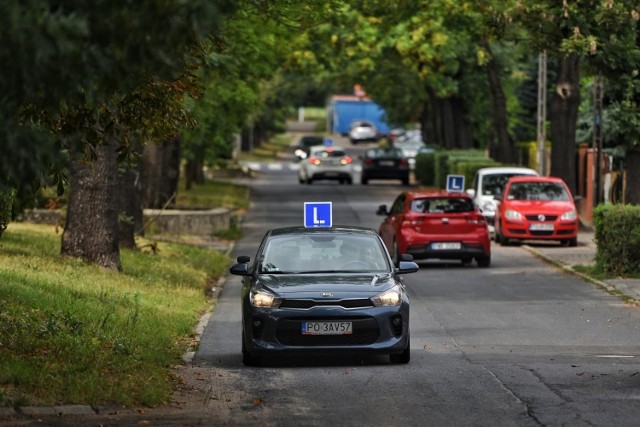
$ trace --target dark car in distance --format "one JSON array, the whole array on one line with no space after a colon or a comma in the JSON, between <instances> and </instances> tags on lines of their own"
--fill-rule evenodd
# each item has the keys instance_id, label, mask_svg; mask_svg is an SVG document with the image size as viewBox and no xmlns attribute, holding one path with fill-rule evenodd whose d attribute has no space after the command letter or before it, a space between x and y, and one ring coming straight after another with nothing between
<instances>
[{"instance_id":1,"label":"dark car in distance","mask_svg":"<svg viewBox=\"0 0 640 427\"><path fill-rule=\"evenodd\" d=\"M297 144L293 147L294 153L298 160L303 160L307 158L311 147L323 145L324 143L324 137L319 135L304 135L298 140Z\"/></svg>"},{"instance_id":2,"label":"dark car in distance","mask_svg":"<svg viewBox=\"0 0 640 427\"><path fill-rule=\"evenodd\" d=\"M419 266L406 257L395 266L378 235L373 229L347 226L336 226L324 228L289 227L273 229L267 232L259 246L252 264L248 256L239 256L229 272L242 277L242 345L243 363L247 365L261 365L265 356L291 354L387 354L393 363L408 363L410 359L409 300L400 275L417 271Z\"/></svg>"},{"instance_id":3,"label":"dark car in distance","mask_svg":"<svg viewBox=\"0 0 640 427\"><path fill-rule=\"evenodd\" d=\"M362 158L361 184L366 185L373 179L396 180L400 180L403 185L408 185L410 178L410 166L409 161L404 154L402 149L398 148L393 148L379 147L366 150Z\"/></svg>"}]
</instances>

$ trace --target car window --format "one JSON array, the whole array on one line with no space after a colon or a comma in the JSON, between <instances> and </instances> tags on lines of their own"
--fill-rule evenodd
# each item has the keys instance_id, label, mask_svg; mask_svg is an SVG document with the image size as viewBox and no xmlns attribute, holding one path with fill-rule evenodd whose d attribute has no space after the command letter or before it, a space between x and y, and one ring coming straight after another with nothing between
<instances>
[{"instance_id":1,"label":"car window","mask_svg":"<svg viewBox=\"0 0 640 427\"><path fill-rule=\"evenodd\" d=\"M379 148L377 149L371 149L366 152L367 157L375 159L376 158L403 158L403 153L401 149L387 149Z\"/></svg>"},{"instance_id":2,"label":"car window","mask_svg":"<svg viewBox=\"0 0 640 427\"><path fill-rule=\"evenodd\" d=\"M269 240L259 261L258 272L262 274L303 273L307 272L358 271L385 271L389 268L384 250L379 240L375 236L317 234L312 236L299 236L274 237Z\"/></svg>"},{"instance_id":3,"label":"car window","mask_svg":"<svg viewBox=\"0 0 640 427\"><path fill-rule=\"evenodd\" d=\"M570 197L565 187L559 183L537 182L516 182L518 183L512 183L507 196L507 200L531 200L554 201L569 201Z\"/></svg>"},{"instance_id":4,"label":"car window","mask_svg":"<svg viewBox=\"0 0 640 427\"><path fill-rule=\"evenodd\" d=\"M390 213L393 214L399 214L403 212L406 197L403 193L401 195L397 197L392 206L391 209Z\"/></svg>"},{"instance_id":5,"label":"car window","mask_svg":"<svg viewBox=\"0 0 640 427\"><path fill-rule=\"evenodd\" d=\"M299 145L305 147L309 147L318 145L322 145L324 142L324 137L308 136L306 137L302 137L300 141Z\"/></svg>"},{"instance_id":6,"label":"car window","mask_svg":"<svg viewBox=\"0 0 640 427\"><path fill-rule=\"evenodd\" d=\"M337 158L344 157L346 154L344 150L330 149L322 149L318 150L314 150L313 153L314 158L315 157L328 158Z\"/></svg>"},{"instance_id":7,"label":"car window","mask_svg":"<svg viewBox=\"0 0 640 427\"><path fill-rule=\"evenodd\" d=\"M523 174L515 173L501 173L497 174L491 174L485 175L482 179L482 183L481 195L495 196L502 193L507 182L511 177L516 176L520 176Z\"/></svg>"},{"instance_id":8,"label":"car window","mask_svg":"<svg viewBox=\"0 0 640 427\"><path fill-rule=\"evenodd\" d=\"M413 200L410 207L411 211L419 213L459 213L470 212L475 210L472 200L468 198L457 198L453 197L437 198L422 198Z\"/></svg>"}]
</instances>

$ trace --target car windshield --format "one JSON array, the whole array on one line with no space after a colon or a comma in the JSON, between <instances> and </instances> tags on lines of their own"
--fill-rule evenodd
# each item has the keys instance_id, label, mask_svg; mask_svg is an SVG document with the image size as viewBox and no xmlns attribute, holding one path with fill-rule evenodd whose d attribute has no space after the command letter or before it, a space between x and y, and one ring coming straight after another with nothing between
<instances>
[{"instance_id":1,"label":"car windshield","mask_svg":"<svg viewBox=\"0 0 640 427\"><path fill-rule=\"evenodd\" d=\"M309 147L318 145L322 145L324 142L324 138L319 136L305 136L307 137L302 137L299 143L300 146L305 147Z\"/></svg>"},{"instance_id":2,"label":"car windshield","mask_svg":"<svg viewBox=\"0 0 640 427\"><path fill-rule=\"evenodd\" d=\"M564 186L559 183L539 182L518 182L512 184L509 190L507 197L508 200L531 200L554 201L569 201L570 197Z\"/></svg>"},{"instance_id":3,"label":"car windshield","mask_svg":"<svg viewBox=\"0 0 640 427\"><path fill-rule=\"evenodd\" d=\"M465 198L446 197L444 198L421 198L413 200L410 207L411 211L419 213L458 213L471 212L475 210L472 200Z\"/></svg>"},{"instance_id":4,"label":"car windshield","mask_svg":"<svg viewBox=\"0 0 640 427\"><path fill-rule=\"evenodd\" d=\"M503 191L507 181L514 176L518 176L523 175L518 173L498 173L496 174L491 174L485 175L482 179L482 185L481 194L489 196L495 196L501 194Z\"/></svg>"},{"instance_id":5,"label":"car windshield","mask_svg":"<svg viewBox=\"0 0 640 427\"><path fill-rule=\"evenodd\" d=\"M342 272L385 272L389 270L388 258L379 240L375 237L350 234L317 234L311 235L294 235L273 237L269 239L259 260L258 273L267 274Z\"/></svg>"},{"instance_id":6,"label":"car windshield","mask_svg":"<svg viewBox=\"0 0 640 427\"><path fill-rule=\"evenodd\" d=\"M387 149L379 148L377 149L371 149L367 151L366 155L370 158L403 158L403 153L401 149Z\"/></svg>"}]
</instances>

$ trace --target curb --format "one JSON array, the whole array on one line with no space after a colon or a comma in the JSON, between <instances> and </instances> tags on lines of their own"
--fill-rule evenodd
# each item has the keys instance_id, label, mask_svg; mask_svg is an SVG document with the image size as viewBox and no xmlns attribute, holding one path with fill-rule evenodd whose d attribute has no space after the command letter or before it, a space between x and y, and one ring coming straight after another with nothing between
<instances>
[{"instance_id":1,"label":"curb","mask_svg":"<svg viewBox=\"0 0 640 427\"><path fill-rule=\"evenodd\" d=\"M624 302L640 308L640 300L634 298L626 294L615 286L611 284L594 278L584 273L575 270L572 266L564 264L553 259L536 250L536 249L526 244L521 246L536 256L572 275L579 277L588 282L602 289L611 295L621 298Z\"/></svg>"}]
</instances>

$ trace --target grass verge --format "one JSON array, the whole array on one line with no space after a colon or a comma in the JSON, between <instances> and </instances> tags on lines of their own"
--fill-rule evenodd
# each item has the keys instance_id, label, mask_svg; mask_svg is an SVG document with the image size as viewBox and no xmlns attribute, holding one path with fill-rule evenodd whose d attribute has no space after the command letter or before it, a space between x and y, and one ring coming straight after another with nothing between
<instances>
[{"instance_id":1,"label":"grass verge","mask_svg":"<svg viewBox=\"0 0 640 427\"><path fill-rule=\"evenodd\" d=\"M285 152L291 149L290 147L292 143L292 136L289 134L278 134L268 141L262 143L259 147L255 147L251 153L241 153L239 156L239 160L244 161L266 161L275 159L278 157L278 153Z\"/></svg>"},{"instance_id":2,"label":"grass verge","mask_svg":"<svg viewBox=\"0 0 640 427\"><path fill-rule=\"evenodd\" d=\"M0 406L14 406L68 404L107 404L156 406L166 401L171 395L175 381L173 367L181 362L180 357L191 345L195 323L208 308L209 302L204 290L206 281L222 276L229 264L227 255L191 245L158 242L156 252L122 251L123 273L106 270L75 259L60 257L60 236L53 226L18 223L11 223L0 241Z\"/></svg>"}]
</instances>

